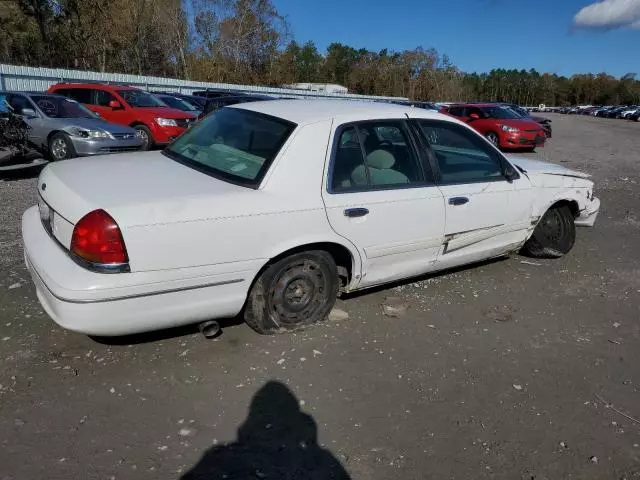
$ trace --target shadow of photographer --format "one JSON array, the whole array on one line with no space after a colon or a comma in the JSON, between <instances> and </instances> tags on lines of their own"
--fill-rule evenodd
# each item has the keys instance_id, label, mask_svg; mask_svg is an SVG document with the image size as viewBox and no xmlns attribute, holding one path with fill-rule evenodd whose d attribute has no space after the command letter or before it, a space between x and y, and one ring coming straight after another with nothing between
<instances>
[{"instance_id":1,"label":"shadow of photographer","mask_svg":"<svg viewBox=\"0 0 640 480\"><path fill-rule=\"evenodd\" d=\"M276 381L269 381L254 395L247 420L238 428L238 436L235 442L210 448L202 457L198 463L182 476L181 480L216 480L273 479L282 480L299 479L347 480L351 478L339 461L328 451L317 444L317 426L313 418L300 410L298 401L288 387Z\"/></svg>"}]
</instances>

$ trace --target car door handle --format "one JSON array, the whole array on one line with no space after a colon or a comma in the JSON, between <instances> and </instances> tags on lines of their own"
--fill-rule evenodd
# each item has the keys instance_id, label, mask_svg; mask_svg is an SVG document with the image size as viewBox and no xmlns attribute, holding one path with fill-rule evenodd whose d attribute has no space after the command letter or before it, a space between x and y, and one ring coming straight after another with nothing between
<instances>
[{"instance_id":1,"label":"car door handle","mask_svg":"<svg viewBox=\"0 0 640 480\"><path fill-rule=\"evenodd\" d=\"M448 202L450 205L457 206L463 205L469 202L469 199L466 197L451 197L453 198L449 198Z\"/></svg>"},{"instance_id":2,"label":"car door handle","mask_svg":"<svg viewBox=\"0 0 640 480\"><path fill-rule=\"evenodd\" d=\"M344 215L351 218L360 217L366 216L369 212L370 211L366 208L350 208L344 210Z\"/></svg>"}]
</instances>

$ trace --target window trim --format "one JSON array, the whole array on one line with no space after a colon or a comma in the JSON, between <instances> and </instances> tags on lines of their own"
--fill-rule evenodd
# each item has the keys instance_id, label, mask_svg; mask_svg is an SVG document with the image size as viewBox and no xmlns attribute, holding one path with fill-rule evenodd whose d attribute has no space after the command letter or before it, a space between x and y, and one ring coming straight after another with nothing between
<instances>
[{"instance_id":1,"label":"window trim","mask_svg":"<svg viewBox=\"0 0 640 480\"><path fill-rule=\"evenodd\" d=\"M100 92L105 93L111 96L112 100L118 101L117 98L110 90L98 88L90 88L90 98L92 101L90 105L101 108L109 108L108 104L107 106L98 104L98 96Z\"/></svg>"},{"instance_id":2,"label":"window trim","mask_svg":"<svg viewBox=\"0 0 640 480\"><path fill-rule=\"evenodd\" d=\"M439 174L440 174L436 158L433 152L421 131L418 119L412 118L407 123L412 132L422 165L423 172L426 172L428 167L431 177L431 184L437 187L439 180Z\"/></svg>"},{"instance_id":3,"label":"window trim","mask_svg":"<svg viewBox=\"0 0 640 480\"><path fill-rule=\"evenodd\" d=\"M506 157L485 138L476 131L468 127L452 122L440 120L435 120L423 118L415 119L418 133L427 148L431 162L435 168L434 173L435 181L438 186L445 186L484 183L504 182L511 183L516 180L520 179L520 174L517 169L508 161ZM487 147L487 152L493 157L497 159L501 169L501 176L474 180L443 182L442 175L433 149L422 129L419 123L426 123L438 126L443 126L462 131L466 131L471 135L475 135L485 143ZM506 176L506 167L508 164L516 174L509 180Z\"/></svg>"},{"instance_id":4,"label":"window trim","mask_svg":"<svg viewBox=\"0 0 640 480\"><path fill-rule=\"evenodd\" d=\"M379 118L373 119L359 120L343 123L335 127L329 160L329 167L325 179L325 189L328 194L334 195L408 189L416 188L435 187L435 171L431 171L434 181L428 181L423 162L424 158L419 148L413 131L407 118ZM367 167L366 173L368 180L368 185L337 189L333 188L333 175L338 145L343 132L348 129L354 127L357 135L358 141L363 159L363 165L367 166L366 163L366 154L360 133L359 125L382 123L385 122L399 122L404 128L404 132L408 138L408 148L410 148L417 162L418 171L420 176L420 181L416 183L374 186L370 185L369 172Z\"/></svg>"},{"instance_id":5,"label":"window trim","mask_svg":"<svg viewBox=\"0 0 640 480\"><path fill-rule=\"evenodd\" d=\"M298 126L298 124L282 118L267 114L246 109L238 108L234 110L239 110L246 114L281 124L289 129L288 133L284 136L277 148L274 155L269 158L266 158L257 175L254 179L245 179L213 168L209 168L199 163L185 157L175 152L169 150L170 144L162 150L162 154L174 161L199 172L225 182L238 186L249 188L255 190L259 189L268 171L269 171L275 160L283 151L284 147L293 136ZM220 109L207 116L208 120L216 113L223 109Z\"/></svg>"}]
</instances>

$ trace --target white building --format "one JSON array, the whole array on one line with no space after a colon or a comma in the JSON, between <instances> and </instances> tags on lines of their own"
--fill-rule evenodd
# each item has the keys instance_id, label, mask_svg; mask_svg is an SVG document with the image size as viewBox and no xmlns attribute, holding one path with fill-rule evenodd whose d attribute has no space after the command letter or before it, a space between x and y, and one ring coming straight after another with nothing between
<instances>
[{"instance_id":1,"label":"white building","mask_svg":"<svg viewBox=\"0 0 640 480\"><path fill-rule=\"evenodd\" d=\"M315 83L296 83L298 84L287 85L284 87L294 89L311 91L316 92L321 92L341 94L348 94L348 88L340 85L335 84Z\"/></svg>"}]
</instances>

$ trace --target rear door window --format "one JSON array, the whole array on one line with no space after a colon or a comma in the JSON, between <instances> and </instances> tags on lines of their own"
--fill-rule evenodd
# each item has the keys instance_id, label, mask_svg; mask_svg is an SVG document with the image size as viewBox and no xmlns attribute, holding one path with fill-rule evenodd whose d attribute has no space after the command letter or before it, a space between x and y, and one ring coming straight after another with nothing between
<instances>
[{"instance_id":1,"label":"rear door window","mask_svg":"<svg viewBox=\"0 0 640 480\"><path fill-rule=\"evenodd\" d=\"M71 88L69 89L62 89L56 90L55 94L56 93L66 96L75 100L78 102L86 104L93 104L92 94L91 96L92 90L88 89L80 88Z\"/></svg>"},{"instance_id":2,"label":"rear door window","mask_svg":"<svg viewBox=\"0 0 640 480\"><path fill-rule=\"evenodd\" d=\"M464 117L471 117L472 115L476 115L479 119L485 118L480 108L476 107L466 107Z\"/></svg>"},{"instance_id":3,"label":"rear door window","mask_svg":"<svg viewBox=\"0 0 640 480\"><path fill-rule=\"evenodd\" d=\"M116 100L114 96L110 93L106 91L102 90L97 90L93 90L93 102L82 102L85 103L91 103L103 107L109 107L109 103Z\"/></svg>"},{"instance_id":4,"label":"rear door window","mask_svg":"<svg viewBox=\"0 0 640 480\"><path fill-rule=\"evenodd\" d=\"M380 121L365 122L355 125L346 127L339 131L334 150L332 170L329 185L330 191L335 193L357 190L357 191L396 188L403 188L414 185L424 185L430 182L425 180L417 154L409 137L409 133L403 121L397 120L382 120Z\"/></svg>"}]
</instances>

